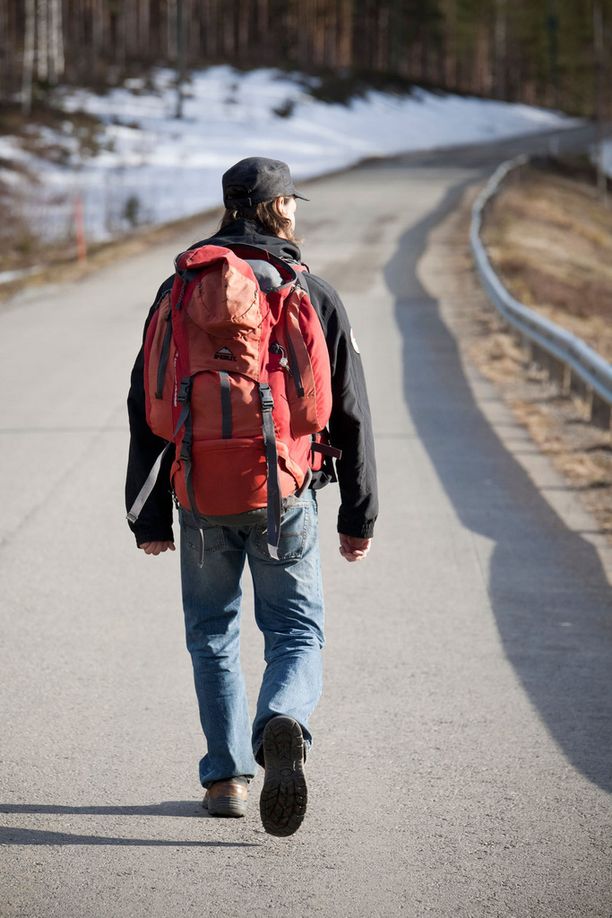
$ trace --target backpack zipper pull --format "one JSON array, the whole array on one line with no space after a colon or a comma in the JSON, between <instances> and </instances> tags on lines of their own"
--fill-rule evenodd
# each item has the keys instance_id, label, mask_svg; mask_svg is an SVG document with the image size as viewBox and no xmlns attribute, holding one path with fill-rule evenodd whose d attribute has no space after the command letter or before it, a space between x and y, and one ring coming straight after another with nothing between
<instances>
[{"instance_id":1,"label":"backpack zipper pull","mask_svg":"<svg viewBox=\"0 0 612 918\"><path fill-rule=\"evenodd\" d=\"M277 342L273 342L270 346L270 351L275 354L280 354L279 366L286 371L290 371L289 363L284 350L282 346Z\"/></svg>"}]
</instances>

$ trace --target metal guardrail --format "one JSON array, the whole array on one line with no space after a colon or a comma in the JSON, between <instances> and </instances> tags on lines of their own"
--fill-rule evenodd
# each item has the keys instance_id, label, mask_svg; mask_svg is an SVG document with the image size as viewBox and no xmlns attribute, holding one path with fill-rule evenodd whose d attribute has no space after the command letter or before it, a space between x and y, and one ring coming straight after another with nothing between
<instances>
[{"instance_id":1,"label":"metal guardrail","mask_svg":"<svg viewBox=\"0 0 612 918\"><path fill-rule=\"evenodd\" d=\"M563 390L567 393L572 389L581 389L574 384L579 380L588 397L592 421L600 426L608 427L610 423L612 400L612 366L581 339L516 300L504 286L493 269L480 236L484 209L499 189L500 185L509 172L525 164L528 160L527 156L522 155L499 166L473 203L470 233L470 243L477 269L485 290L492 302L505 320L518 331L523 339L531 345L536 363L543 363L553 376L558 376L561 380Z\"/></svg>"}]
</instances>

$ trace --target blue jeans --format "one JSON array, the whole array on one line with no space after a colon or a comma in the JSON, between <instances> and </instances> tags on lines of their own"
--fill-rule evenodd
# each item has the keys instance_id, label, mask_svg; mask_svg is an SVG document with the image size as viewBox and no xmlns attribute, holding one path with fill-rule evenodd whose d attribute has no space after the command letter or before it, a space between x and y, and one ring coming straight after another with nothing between
<instances>
[{"instance_id":1,"label":"blue jeans","mask_svg":"<svg viewBox=\"0 0 612 918\"><path fill-rule=\"evenodd\" d=\"M279 713L289 715L301 724L308 747L312 740L307 724L322 690L323 603L318 534L317 506L314 492L308 489L301 496L289 498L290 505L284 515L277 561L269 557L263 526L253 526L242 529L213 525L204 527L204 565L199 567L201 552L200 535L191 514L181 510L181 573L187 644L192 660L201 723L207 742L207 753L200 762L200 781L205 788L215 781L239 775L254 776L260 755L263 730L268 720ZM263 634L266 666L258 699L254 724L250 725L245 687L239 661L241 578L246 558L253 578L256 623Z\"/></svg>"}]
</instances>

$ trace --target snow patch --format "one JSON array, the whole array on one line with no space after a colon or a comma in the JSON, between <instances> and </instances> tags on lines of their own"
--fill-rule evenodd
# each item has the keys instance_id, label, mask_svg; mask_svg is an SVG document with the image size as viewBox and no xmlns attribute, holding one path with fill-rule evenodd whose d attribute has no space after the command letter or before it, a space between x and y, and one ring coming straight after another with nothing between
<instances>
[{"instance_id":1,"label":"snow patch","mask_svg":"<svg viewBox=\"0 0 612 918\"><path fill-rule=\"evenodd\" d=\"M0 157L27 167L38 184L0 167L0 178L21 186L25 218L34 217L37 232L49 241L64 238L71 223L77 196L83 200L87 236L91 240L104 240L142 223L155 224L184 217L221 204L220 176L232 164L245 156L260 155L286 160L298 181L354 164L360 159L497 139L541 130L573 126L576 122L560 114L523 105L436 94L419 89L409 96L373 91L345 106L320 102L306 92L304 77L295 78L271 69L239 73L226 65L195 72L185 87L184 116L178 121L175 116L176 96L173 71L157 69L148 88L144 80L129 80L125 86L100 96L85 90L58 90L57 101L68 112L84 111L102 120L98 152L87 158L80 158L78 138L46 130L44 141L58 143L65 149L66 164L53 163L24 151L14 137L0 137Z\"/></svg>"},{"instance_id":2,"label":"snow patch","mask_svg":"<svg viewBox=\"0 0 612 918\"><path fill-rule=\"evenodd\" d=\"M602 167L607 176L612 177L612 138L607 140L603 141L601 154L602 158ZM593 161L598 153L595 150L593 153Z\"/></svg>"}]
</instances>

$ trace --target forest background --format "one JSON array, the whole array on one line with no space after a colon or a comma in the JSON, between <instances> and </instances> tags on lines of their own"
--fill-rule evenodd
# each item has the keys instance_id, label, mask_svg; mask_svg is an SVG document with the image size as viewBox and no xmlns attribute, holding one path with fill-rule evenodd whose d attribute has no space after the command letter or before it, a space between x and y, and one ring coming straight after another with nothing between
<instances>
[{"instance_id":1,"label":"forest background","mask_svg":"<svg viewBox=\"0 0 612 918\"><path fill-rule=\"evenodd\" d=\"M223 63L245 68L269 66L328 74L319 91L330 101L342 101L364 87L407 89L410 83L432 88L557 108L580 116L610 115L610 102L606 91L611 47L612 0L293 0L28 0L0 0L0 103L20 100L27 111L57 82L99 88L117 85L127 76L153 65L167 64L176 67L180 81L190 68Z\"/></svg>"}]
</instances>

